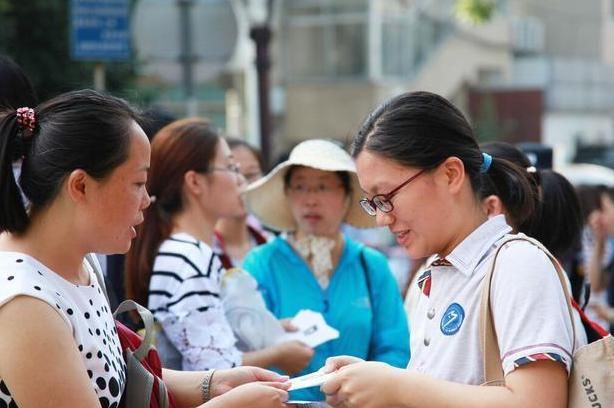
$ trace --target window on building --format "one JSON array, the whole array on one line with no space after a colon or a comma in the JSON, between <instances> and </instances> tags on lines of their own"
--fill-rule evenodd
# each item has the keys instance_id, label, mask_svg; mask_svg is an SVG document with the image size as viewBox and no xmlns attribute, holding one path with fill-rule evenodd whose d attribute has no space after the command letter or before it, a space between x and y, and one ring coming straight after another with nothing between
<instances>
[{"instance_id":1,"label":"window on building","mask_svg":"<svg viewBox=\"0 0 614 408\"><path fill-rule=\"evenodd\" d=\"M296 0L287 2L285 10L286 24L284 28L284 59L288 74L291 79L340 78L354 78L366 76L367 62L367 33L368 7L367 0Z\"/></svg>"}]
</instances>

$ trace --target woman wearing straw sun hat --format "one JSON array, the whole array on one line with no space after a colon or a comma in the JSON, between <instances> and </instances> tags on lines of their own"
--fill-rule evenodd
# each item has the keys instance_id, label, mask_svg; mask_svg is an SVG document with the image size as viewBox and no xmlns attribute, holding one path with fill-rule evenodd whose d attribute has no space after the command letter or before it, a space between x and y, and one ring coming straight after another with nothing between
<instances>
[{"instance_id":1,"label":"woman wearing straw sun hat","mask_svg":"<svg viewBox=\"0 0 614 408\"><path fill-rule=\"evenodd\" d=\"M406 367L409 357L407 324L398 288L384 256L376 251L346 237L339 231L343 222L362 228L374 227L374 220L363 212L358 205L360 190L353 161L347 152L333 142L324 140L311 140L300 143L293 149L288 160L275 167L270 174L251 185L247 193L247 205L265 226L285 232L272 241L254 249L245 258L243 267L255 277L269 309L280 319L293 318L301 309L308 309L321 313L328 324L341 332L339 338L318 346L310 363L302 372L309 373L322 367L327 357L342 354L358 356L367 359L381 361L400 367ZM323 399L323 395L315 388L298 391L291 397L297 399Z\"/></svg>"}]
</instances>

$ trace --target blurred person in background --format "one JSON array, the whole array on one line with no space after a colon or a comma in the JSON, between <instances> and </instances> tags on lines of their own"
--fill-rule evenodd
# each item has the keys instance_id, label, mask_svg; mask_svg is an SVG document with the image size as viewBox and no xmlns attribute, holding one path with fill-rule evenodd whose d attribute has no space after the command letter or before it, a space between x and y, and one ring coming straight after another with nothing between
<instances>
[{"instance_id":1,"label":"blurred person in background","mask_svg":"<svg viewBox=\"0 0 614 408\"><path fill-rule=\"evenodd\" d=\"M16 109L22 107L31 107L37 105L37 97L33 86L28 76L23 69L10 58L8 56L0 54L0 111L7 109Z\"/></svg>"},{"instance_id":2,"label":"blurred person in background","mask_svg":"<svg viewBox=\"0 0 614 408\"><path fill-rule=\"evenodd\" d=\"M215 251L219 256L224 268L241 267L243 259L252 248L267 242L269 234L262 229L255 217L249 215L246 208L244 212L234 217L226 217L220 218L215 227L214 246ZM225 138L241 173L249 185L262 177L262 159L259 151L248 143L242 140L234 138Z\"/></svg>"},{"instance_id":3,"label":"blurred person in background","mask_svg":"<svg viewBox=\"0 0 614 408\"><path fill-rule=\"evenodd\" d=\"M345 236L340 230L343 222L361 228L374 227L373 219L361 211L357 203L361 195L353 161L347 152L332 141L314 139L300 143L292 150L288 159L277 166L266 176L250 186L247 195L248 206L264 225L285 232L266 244L253 249L244 260L243 267L254 276L270 311L279 319L290 319L304 308L321 313L328 324L339 331L340 337L316 347L314 357L300 374L306 374L320 369L328 357L340 354L347 354L366 359L385 362L397 367L405 367L409 358L409 341L407 321L402 305L398 287L383 255ZM290 397L300 400L321 400L325 396L316 388L294 391Z\"/></svg>"},{"instance_id":4,"label":"blurred person in background","mask_svg":"<svg viewBox=\"0 0 614 408\"><path fill-rule=\"evenodd\" d=\"M614 260L611 253L607 253L608 249L612 248L610 237L614 236L614 188L610 187L600 189L600 212L595 212L589 219L589 223L592 239L592 253L587 255L588 261L586 265L588 278L591 290L591 299L589 303L589 313L594 312L594 316L600 319L600 323L614 332L611 322L609 308L614 305L614 299L609 299L609 295L608 290L614 290L612 287L614 278Z\"/></svg>"},{"instance_id":5,"label":"blurred person in background","mask_svg":"<svg viewBox=\"0 0 614 408\"><path fill-rule=\"evenodd\" d=\"M289 373L295 373L305 366L313 354L312 349L296 341L283 343L261 350L243 353L236 348L236 339L226 318L220 294L222 277L225 271L218 256L212 250L215 223L222 217L234 217L245 212L241 193L246 184L226 142L204 119L191 118L176 121L162 128L153 139L150 175L147 184L148 189L155 199L145 213L145 218L133 247L127 255L126 266L126 287L128 297L147 305L162 328L158 343L163 361L176 366L177 362L185 370L198 370L246 365L279 367Z\"/></svg>"}]
</instances>

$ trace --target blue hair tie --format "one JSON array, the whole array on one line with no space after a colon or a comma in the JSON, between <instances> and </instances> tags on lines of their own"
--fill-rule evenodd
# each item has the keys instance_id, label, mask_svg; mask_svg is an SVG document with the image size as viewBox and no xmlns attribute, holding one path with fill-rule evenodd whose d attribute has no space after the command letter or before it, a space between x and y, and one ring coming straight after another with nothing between
<instances>
[{"instance_id":1,"label":"blue hair tie","mask_svg":"<svg viewBox=\"0 0 614 408\"><path fill-rule=\"evenodd\" d=\"M487 173L491 166L493 160L492 156L486 153L482 153L483 160L480 169L480 173Z\"/></svg>"}]
</instances>

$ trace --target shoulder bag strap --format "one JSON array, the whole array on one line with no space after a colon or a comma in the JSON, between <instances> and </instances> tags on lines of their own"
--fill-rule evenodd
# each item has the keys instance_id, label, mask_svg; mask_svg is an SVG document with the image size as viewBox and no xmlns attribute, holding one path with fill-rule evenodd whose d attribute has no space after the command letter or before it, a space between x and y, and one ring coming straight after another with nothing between
<instances>
[{"instance_id":1,"label":"shoulder bag strap","mask_svg":"<svg viewBox=\"0 0 614 408\"><path fill-rule=\"evenodd\" d=\"M97 279L98 283L101 288L109 306L110 306L109 296L108 295L104 278L101 271L100 264L97 259L95 254L90 253L86 255L85 260L92 269Z\"/></svg>"},{"instance_id":2,"label":"shoulder bag strap","mask_svg":"<svg viewBox=\"0 0 614 408\"><path fill-rule=\"evenodd\" d=\"M374 305L371 287L371 280L368 266L364 252L364 248L361 248L359 257L360 259L361 265L365 279L369 300L371 306L373 318L374 320L375 314ZM369 341L369 346L367 358L368 360L371 358L372 350L371 344L372 338Z\"/></svg>"},{"instance_id":3,"label":"shoulder bag strap","mask_svg":"<svg viewBox=\"0 0 614 408\"><path fill-rule=\"evenodd\" d=\"M504 384L504 379L503 372L501 368L500 353L491 309L490 296L492 281L498 255L505 245L513 241L527 241L541 249L549 258L555 267L558 277L564 292L572 325L573 333L573 340L572 353L575 348L576 336L575 320L573 314L571 303L571 296L565 280L565 274L556 258L537 240L527 237L515 237L506 240L499 244L495 254L490 268L484 278L484 282L482 287L480 307L480 342L483 358L483 369L485 381L484 385L500 385Z\"/></svg>"},{"instance_id":4,"label":"shoulder bag strap","mask_svg":"<svg viewBox=\"0 0 614 408\"><path fill-rule=\"evenodd\" d=\"M140 360L144 359L152 346L154 339L154 319L152 314L149 310L132 300L126 300L121 303L113 314L115 318L120 314L125 312L134 311L138 313L144 324L144 336L140 346L134 351L135 356Z\"/></svg>"}]
</instances>

